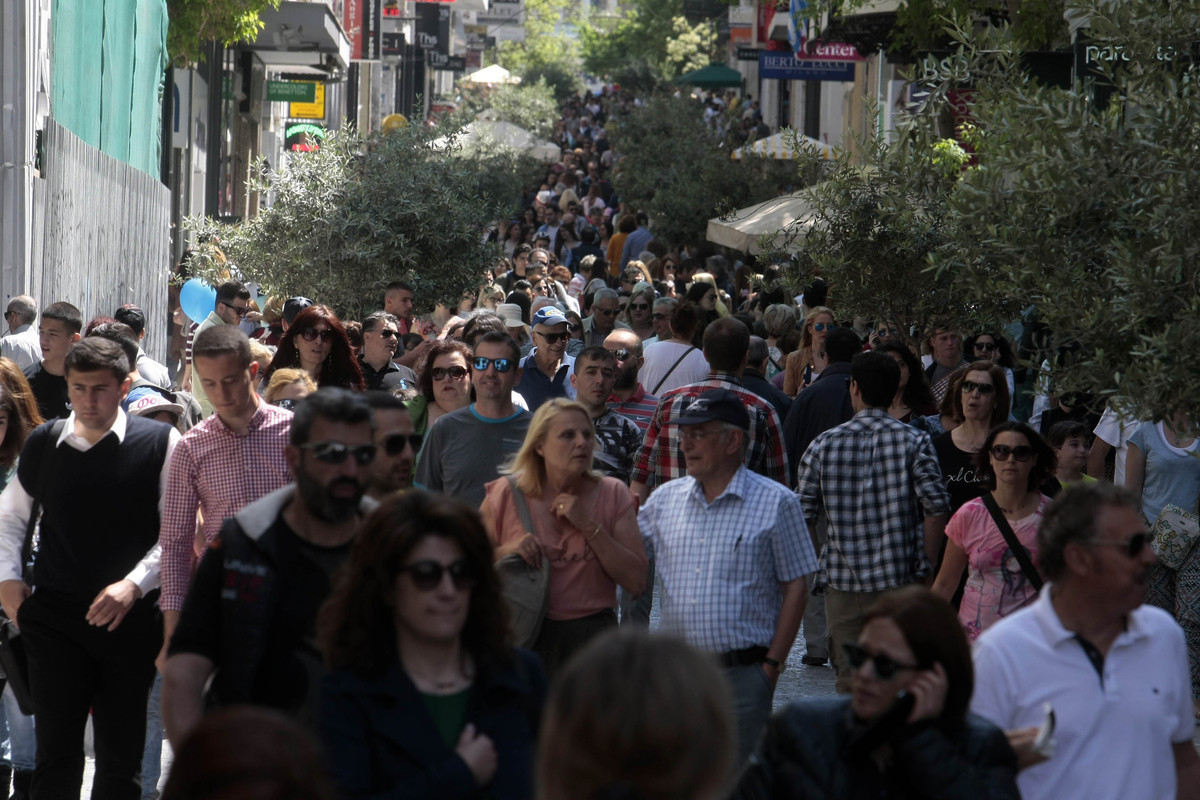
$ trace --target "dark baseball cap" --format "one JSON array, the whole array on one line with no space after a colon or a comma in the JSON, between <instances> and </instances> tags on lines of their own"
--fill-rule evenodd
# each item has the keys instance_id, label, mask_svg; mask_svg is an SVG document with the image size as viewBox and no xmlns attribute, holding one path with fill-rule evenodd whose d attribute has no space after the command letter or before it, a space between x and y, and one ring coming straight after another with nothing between
<instances>
[{"instance_id":1,"label":"dark baseball cap","mask_svg":"<svg viewBox=\"0 0 1200 800\"><path fill-rule=\"evenodd\" d=\"M290 326L295 318L300 312L314 304L311 299L301 296L296 296L288 299L284 304L282 315L283 320Z\"/></svg>"},{"instance_id":2,"label":"dark baseball cap","mask_svg":"<svg viewBox=\"0 0 1200 800\"><path fill-rule=\"evenodd\" d=\"M727 389L716 388L699 395L687 408L683 416L674 421L677 425L691 425L714 421L718 421L732 424L744 430L750 430L750 417L743 401L739 395Z\"/></svg>"}]
</instances>

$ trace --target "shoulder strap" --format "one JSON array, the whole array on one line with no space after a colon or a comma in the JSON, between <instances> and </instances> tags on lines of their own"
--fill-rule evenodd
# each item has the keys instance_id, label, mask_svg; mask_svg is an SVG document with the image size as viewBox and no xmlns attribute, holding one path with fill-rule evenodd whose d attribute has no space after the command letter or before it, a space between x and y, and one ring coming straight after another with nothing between
<instances>
[{"instance_id":1,"label":"shoulder strap","mask_svg":"<svg viewBox=\"0 0 1200 800\"><path fill-rule=\"evenodd\" d=\"M51 467L50 463L55 451L57 440L61 435L67 419L59 418L49 427L38 470L38 484L34 492L30 492L33 502L27 524L22 550L22 558L21 562L23 571L27 571L32 557L32 544L34 532L38 521L41 504L40 495L44 488L50 474Z\"/></svg>"},{"instance_id":2,"label":"shoulder strap","mask_svg":"<svg viewBox=\"0 0 1200 800\"><path fill-rule=\"evenodd\" d=\"M981 499L1003 536L1010 549L1018 561L1026 577L1036 591L1040 591L1043 584L1041 577L1030 559L1025 547L1020 543L1010 525L990 492L985 492Z\"/></svg>"},{"instance_id":3,"label":"shoulder strap","mask_svg":"<svg viewBox=\"0 0 1200 800\"><path fill-rule=\"evenodd\" d=\"M679 365L696 347L693 345L688 348L672 365L652 390L650 394L657 396L658 391L660 388Z\"/></svg>"},{"instance_id":4,"label":"shoulder strap","mask_svg":"<svg viewBox=\"0 0 1200 800\"><path fill-rule=\"evenodd\" d=\"M536 537L536 531L532 522L531 516L524 493L518 488L516 476L509 474L507 478L511 488L514 502L521 522L527 533Z\"/></svg>"}]
</instances>

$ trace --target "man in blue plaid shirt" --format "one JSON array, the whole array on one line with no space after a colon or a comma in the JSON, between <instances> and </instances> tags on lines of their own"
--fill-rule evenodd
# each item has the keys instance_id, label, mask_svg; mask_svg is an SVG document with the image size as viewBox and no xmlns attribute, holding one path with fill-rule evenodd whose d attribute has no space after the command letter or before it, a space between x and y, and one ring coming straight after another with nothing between
<instances>
[{"instance_id":1,"label":"man in blue plaid shirt","mask_svg":"<svg viewBox=\"0 0 1200 800\"><path fill-rule=\"evenodd\" d=\"M805 576L816 570L816 559L798 498L780 483L746 469L743 463L751 424L750 415L739 392L717 387L700 394L672 424L677 425L688 475L666 483L653 492L638 517L648 556L655 557L662 584L662 631L684 638L693 646L719 657L733 691L741 761L750 755L771 713L774 688L801 623L807 595Z\"/></svg>"},{"instance_id":2,"label":"man in blue plaid shirt","mask_svg":"<svg viewBox=\"0 0 1200 800\"><path fill-rule=\"evenodd\" d=\"M855 417L817 436L806 451L800 467L798 492L810 530L820 514L828 520L828 539L820 555L817 587L824 592L831 655L837 672L837 691L849 691L851 674L842 646L857 640L865 612L884 591L928 578L937 558L949 509L949 498L932 442L926 433L892 418L887 411L899 385L900 371L896 361L888 354L877 352L859 353L852 361L850 391Z\"/></svg>"}]
</instances>

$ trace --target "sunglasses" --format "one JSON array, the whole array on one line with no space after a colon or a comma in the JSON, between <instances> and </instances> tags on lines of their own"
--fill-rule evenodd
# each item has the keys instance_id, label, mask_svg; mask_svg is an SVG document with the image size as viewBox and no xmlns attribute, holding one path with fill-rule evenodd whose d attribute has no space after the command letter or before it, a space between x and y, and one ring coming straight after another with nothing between
<instances>
[{"instance_id":1,"label":"sunglasses","mask_svg":"<svg viewBox=\"0 0 1200 800\"><path fill-rule=\"evenodd\" d=\"M387 455L392 456L400 455L404 450L406 446L411 446L413 453L418 453L424 440L422 434L394 434L389 436L383 441L382 446Z\"/></svg>"},{"instance_id":2,"label":"sunglasses","mask_svg":"<svg viewBox=\"0 0 1200 800\"><path fill-rule=\"evenodd\" d=\"M398 336L398 332L390 329L382 329L376 332L383 338L388 339L396 338Z\"/></svg>"},{"instance_id":3,"label":"sunglasses","mask_svg":"<svg viewBox=\"0 0 1200 800\"><path fill-rule=\"evenodd\" d=\"M967 394L977 391L984 396L993 394L995 391L995 386L989 383L979 383L967 380L963 382L961 389L962 393Z\"/></svg>"},{"instance_id":4,"label":"sunglasses","mask_svg":"<svg viewBox=\"0 0 1200 800\"><path fill-rule=\"evenodd\" d=\"M276 401L276 405L281 408L289 410L294 410L299 401L297 399L289 398L283 398Z\"/></svg>"},{"instance_id":5,"label":"sunglasses","mask_svg":"<svg viewBox=\"0 0 1200 800\"><path fill-rule=\"evenodd\" d=\"M1034 450L1031 446L1025 445L1014 447L1010 447L1006 445L998 444L992 447L989 451L992 457L1001 462L1007 461L1011 455L1014 460L1018 462L1027 462L1033 458L1034 454Z\"/></svg>"},{"instance_id":6,"label":"sunglasses","mask_svg":"<svg viewBox=\"0 0 1200 800\"><path fill-rule=\"evenodd\" d=\"M513 364L512 360L505 358L493 359L482 357L474 357L472 364L474 370L482 372L486 370L490 365L494 365L495 369L498 373L506 373L512 368Z\"/></svg>"},{"instance_id":7,"label":"sunglasses","mask_svg":"<svg viewBox=\"0 0 1200 800\"><path fill-rule=\"evenodd\" d=\"M571 334L579 333L582 327L580 324L568 323L568 332Z\"/></svg>"},{"instance_id":8,"label":"sunglasses","mask_svg":"<svg viewBox=\"0 0 1200 800\"><path fill-rule=\"evenodd\" d=\"M814 323L813 327L815 332L820 332L831 331L836 328L836 323Z\"/></svg>"},{"instance_id":9,"label":"sunglasses","mask_svg":"<svg viewBox=\"0 0 1200 800\"><path fill-rule=\"evenodd\" d=\"M845 643L843 647L845 655L852 669L858 670L869 659L872 663L874 672L877 679L883 681L888 681L894 678L900 672L904 670L916 670L921 668L917 665L901 664L885 654L871 654L855 643Z\"/></svg>"},{"instance_id":10,"label":"sunglasses","mask_svg":"<svg viewBox=\"0 0 1200 800\"><path fill-rule=\"evenodd\" d=\"M347 457L351 456L358 465L368 465L374 460L376 453L376 446L372 444L365 444L352 447L340 442L316 442L298 445L302 449L311 450L315 458L322 462L335 465L344 463Z\"/></svg>"},{"instance_id":11,"label":"sunglasses","mask_svg":"<svg viewBox=\"0 0 1200 800\"><path fill-rule=\"evenodd\" d=\"M567 341L569 337L569 332L553 333L545 333L538 331L533 331L543 338L550 344Z\"/></svg>"},{"instance_id":12,"label":"sunglasses","mask_svg":"<svg viewBox=\"0 0 1200 800\"><path fill-rule=\"evenodd\" d=\"M1089 543L1096 545L1112 546L1124 550L1126 556L1130 558L1135 558L1139 556L1144 548L1149 542L1149 534L1142 531L1131 536L1128 540L1121 542L1098 541Z\"/></svg>"},{"instance_id":13,"label":"sunglasses","mask_svg":"<svg viewBox=\"0 0 1200 800\"><path fill-rule=\"evenodd\" d=\"M470 589L476 584L477 579L471 566L464 559L459 559L448 565L444 565L432 560L424 560L415 562L399 569L399 572L408 573L415 587L421 591L432 591L440 586L444 575L448 573L451 578L455 589L460 591Z\"/></svg>"},{"instance_id":14,"label":"sunglasses","mask_svg":"<svg viewBox=\"0 0 1200 800\"><path fill-rule=\"evenodd\" d=\"M898 338L900 335L900 330L893 328L891 329L879 329L877 332L877 336L882 337L889 337Z\"/></svg>"},{"instance_id":15,"label":"sunglasses","mask_svg":"<svg viewBox=\"0 0 1200 800\"><path fill-rule=\"evenodd\" d=\"M658 321L668 319L670 315L665 313L655 313L651 315L653 320Z\"/></svg>"},{"instance_id":16,"label":"sunglasses","mask_svg":"<svg viewBox=\"0 0 1200 800\"><path fill-rule=\"evenodd\" d=\"M319 338L322 342L330 342L334 336L334 331L328 328L320 331L312 328L304 329L300 334L305 341L314 342Z\"/></svg>"},{"instance_id":17,"label":"sunglasses","mask_svg":"<svg viewBox=\"0 0 1200 800\"><path fill-rule=\"evenodd\" d=\"M248 306L246 307L240 307L232 305L227 303L221 302L221 304L235 311L238 317L244 317L246 313L250 310Z\"/></svg>"},{"instance_id":18,"label":"sunglasses","mask_svg":"<svg viewBox=\"0 0 1200 800\"><path fill-rule=\"evenodd\" d=\"M630 304L629 308L632 310L636 310L641 311L649 310L651 306L649 304L641 303L637 303L633 304Z\"/></svg>"},{"instance_id":19,"label":"sunglasses","mask_svg":"<svg viewBox=\"0 0 1200 800\"><path fill-rule=\"evenodd\" d=\"M989 352L993 352L997 349L997 345L994 343L975 343L973 348L977 351Z\"/></svg>"},{"instance_id":20,"label":"sunglasses","mask_svg":"<svg viewBox=\"0 0 1200 800\"><path fill-rule=\"evenodd\" d=\"M434 381L441 381L448 377L456 380L464 378L467 374L467 369L456 365L448 367L434 367L431 371L431 376Z\"/></svg>"},{"instance_id":21,"label":"sunglasses","mask_svg":"<svg viewBox=\"0 0 1200 800\"><path fill-rule=\"evenodd\" d=\"M634 357L630 349L619 349L617 350L610 351L618 361L625 361L633 357Z\"/></svg>"},{"instance_id":22,"label":"sunglasses","mask_svg":"<svg viewBox=\"0 0 1200 800\"><path fill-rule=\"evenodd\" d=\"M611 309L595 308L593 310L593 314L600 314L606 316L613 316L617 315L620 311L620 309Z\"/></svg>"}]
</instances>

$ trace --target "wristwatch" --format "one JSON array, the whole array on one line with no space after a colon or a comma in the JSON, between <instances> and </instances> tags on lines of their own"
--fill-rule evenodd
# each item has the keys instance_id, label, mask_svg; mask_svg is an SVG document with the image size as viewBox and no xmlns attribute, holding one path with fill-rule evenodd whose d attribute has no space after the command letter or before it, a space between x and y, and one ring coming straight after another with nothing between
<instances>
[{"instance_id":1,"label":"wristwatch","mask_svg":"<svg viewBox=\"0 0 1200 800\"><path fill-rule=\"evenodd\" d=\"M779 673L783 673L786 667L786 661L782 663L774 658L769 657L763 657L762 662L776 669Z\"/></svg>"}]
</instances>

